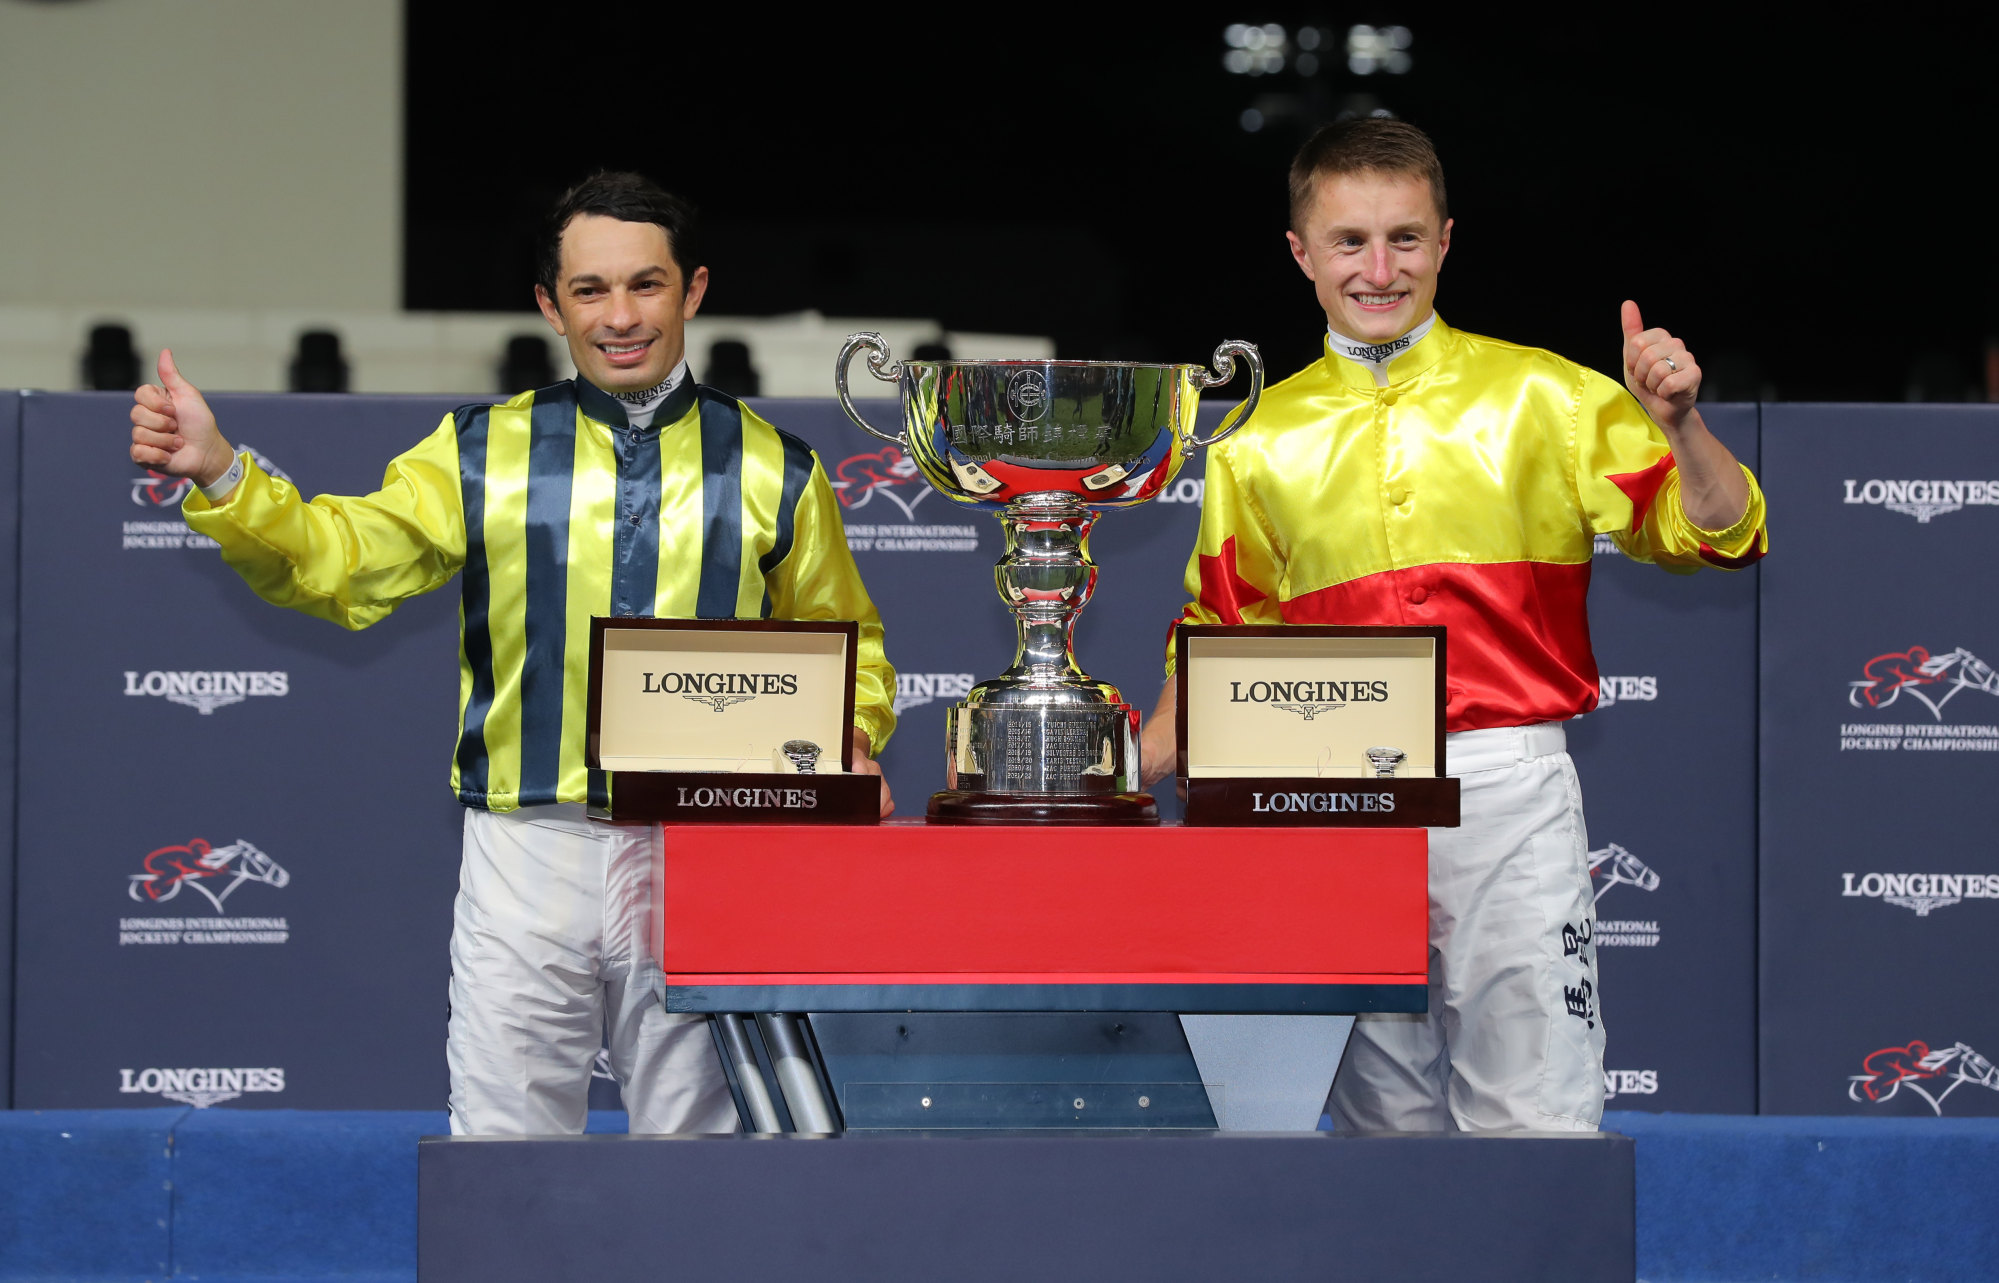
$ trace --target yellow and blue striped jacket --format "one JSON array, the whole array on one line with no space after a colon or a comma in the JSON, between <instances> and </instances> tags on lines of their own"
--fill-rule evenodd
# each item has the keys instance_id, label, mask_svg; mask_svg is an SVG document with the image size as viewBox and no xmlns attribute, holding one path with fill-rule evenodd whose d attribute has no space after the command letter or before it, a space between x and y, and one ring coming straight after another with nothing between
<instances>
[{"instance_id":1,"label":"yellow and blue striped jacket","mask_svg":"<svg viewBox=\"0 0 1999 1283\"><path fill-rule=\"evenodd\" d=\"M659 409L649 429L632 428L620 401L578 378L492 405L469 405L450 413L429 437L388 465L381 490L363 497L321 496L305 503L294 487L254 466L226 503L212 505L195 488L182 508L189 526L220 543L224 559L265 599L358 630L386 616L403 600L437 588L461 571L460 732L450 777L462 803L495 811L556 802L606 804L606 780L584 761L589 621L594 615L857 620L861 624L855 720L878 752L894 728L894 673L884 657L881 623L848 550L835 496L811 448L766 423L738 400L686 380Z\"/></svg>"}]
</instances>

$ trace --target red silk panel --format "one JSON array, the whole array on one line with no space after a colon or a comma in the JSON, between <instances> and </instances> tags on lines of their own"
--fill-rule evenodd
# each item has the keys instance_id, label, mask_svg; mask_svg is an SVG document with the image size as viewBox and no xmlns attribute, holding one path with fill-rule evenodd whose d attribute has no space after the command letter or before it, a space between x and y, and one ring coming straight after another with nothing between
<instances>
[{"instance_id":1,"label":"red silk panel","mask_svg":"<svg viewBox=\"0 0 1999 1283\"><path fill-rule=\"evenodd\" d=\"M1281 611L1287 623L1370 625L1444 625L1449 629L1446 724L1448 732L1564 720L1596 708L1599 677L1591 648L1586 609L1591 565L1523 561L1491 564L1438 563L1363 577L1283 602Z\"/></svg>"}]
</instances>

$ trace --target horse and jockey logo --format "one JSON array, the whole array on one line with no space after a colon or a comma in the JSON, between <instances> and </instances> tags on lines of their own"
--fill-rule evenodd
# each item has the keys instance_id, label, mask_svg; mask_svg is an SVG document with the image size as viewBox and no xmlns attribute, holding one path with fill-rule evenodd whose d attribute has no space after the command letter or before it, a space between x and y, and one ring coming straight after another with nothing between
<instances>
[{"instance_id":1,"label":"horse and jockey logo","mask_svg":"<svg viewBox=\"0 0 1999 1283\"><path fill-rule=\"evenodd\" d=\"M179 505L193 487L193 479L173 476L151 469L146 469L144 475L129 479L131 503L142 507L165 508ZM290 481L290 476L254 447L245 443L238 443L238 453L248 453L255 464L268 475L278 479Z\"/></svg>"},{"instance_id":2,"label":"horse and jockey logo","mask_svg":"<svg viewBox=\"0 0 1999 1283\"><path fill-rule=\"evenodd\" d=\"M1943 1115L1942 1102L1961 1086L1972 1084L1999 1092L1999 1067L1961 1041L1947 1047L1934 1049L1921 1040L1879 1049L1864 1057L1861 1074L1849 1076L1848 1098L1857 1103L1884 1104L1905 1088L1922 1098L1937 1116Z\"/></svg>"},{"instance_id":3,"label":"horse and jockey logo","mask_svg":"<svg viewBox=\"0 0 1999 1283\"><path fill-rule=\"evenodd\" d=\"M1974 689L1999 697L1999 672L1962 647L1938 655L1917 645L1905 651L1878 655L1863 665L1863 678L1849 682L1848 702L1855 708L1874 710L1889 708L1905 693L1928 708L1936 721L1941 722L1943 706L1966 689Z\"/></svg>"},{"instance_id":4,"label":"horse and jockey logo","mask_svg":"<svg viewBox=\"0 0 1999 1283\"><path fill-rule=\"evenodd\" d=\"M843 509L856 510L865 507L879 495L898 507L911 522L915 519L914 510L932 491L915 462L897 447L889 446L877 452L851 456L838 463L831 481Z\"/></svg>"},{"instance_id":5,"label":"horse and jockey logo","mask_svg":"<svg viewBox=\"0 0 1999 1283\"><path fill-rule=\"evenodd\" d=\"M185 844L160 848L149 853L143 861L144 872L129 876L128 896L141 903L163 903L174 899L185 886L209 901L219 915L225 912L223 902L245 882L259 882L279 889L289 884L290 874L252 843L239 839L226 847L214 847L204 839L194 838Z\"/></svg>"},{"instance_id":6,"label":"horse and jockey logo","mask_svg":"<svg viewBox=\"0 0 1999 1283\"><path fill-rule=\"evenodd\" d=\"M1599 902L1607 891L1617 885L1629 885L1648 892L1657 890L1660 884L1660 875L1619 844L1611 843L1607 847L1589 852L1589 871L1593 882L1597 882L1594 899Z\"/></svg>"}]
</instances>

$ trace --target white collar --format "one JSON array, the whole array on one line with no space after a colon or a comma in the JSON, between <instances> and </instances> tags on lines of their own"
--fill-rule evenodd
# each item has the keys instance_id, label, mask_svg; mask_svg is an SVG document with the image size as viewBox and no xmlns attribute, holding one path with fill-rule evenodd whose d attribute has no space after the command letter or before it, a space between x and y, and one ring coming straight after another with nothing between
<instances>
[{"instance_id":1,"label":"white collar","mask_svg":"<svg viewBox=\"0 0 1999 1283\"><path fill-rule=\"evenodd\" d=\"M631 427L642 431L650 427L654 416L658 409L689 375L689 365L684 357L665 380L650 388L633 392L616 392L610 394L624 405L628 422Z\"/></svg>"},{"instance_id":2,"label":"white collar","mask_svg":"<svg viewBox=\"0 0 1999 1283\"><path fill-rule=\"evenodd\" d=\"M1371 343L1349 338L1328 327L1327 332L1334 351L1371 371L1377 386L1384 387L1388 385L1387 368L1392 360L1424 338L1436 322L1437 313L1433 310L1422 322L1400 337L1381 343Z\"/></svg>"}]
</instances>

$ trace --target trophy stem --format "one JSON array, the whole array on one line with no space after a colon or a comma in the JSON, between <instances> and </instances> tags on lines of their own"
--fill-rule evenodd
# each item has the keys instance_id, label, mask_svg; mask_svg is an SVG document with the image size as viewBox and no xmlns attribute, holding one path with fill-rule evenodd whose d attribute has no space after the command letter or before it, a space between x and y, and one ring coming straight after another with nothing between
<instances>
[{"instance_id":1,"label":"trophy stem","mask_svg":"<svg viewBox=\"0 0 1999 1283\"><path fill-rule=\"evenodd\" d=\"M1093 593L1098 568L1089 554L1089 536L1097 515L1076 497L1055 491L1025 495L1011 502L1000 517L1005 533L1005 550L995 569L996 587L1016 621L1017 645L1014 663L997 681L1010 686L1053 690L1094 684L1076 663L1073 651L1074 620ZM1107 691L1110 702L1117 702L1117 692Z\"/></svg>"},{"instance_id":2,"label":"trophy stem","mask_svg":"<svg viewBox=\"0 0 1999 1283\"><path fill-rule=\"evenodd\" d=\"M1072 645L1074 620L1094 589L1097 571L1087 543L1097 513L1079 498L1062 492L1039 492L1013 499L1000 515L1005 532L1005 551L995 568L995 584L1016 621L1018 641L1014 663L1003 675L979 684L947 713L947 735L952 746L946 790L932 796L927 815L934 821L954 823L1156 823L1157 811L1151 795L1138 791L1137 716L1113 686L1089 678L1076 664Z\"/></svg>"}]
</instances>

